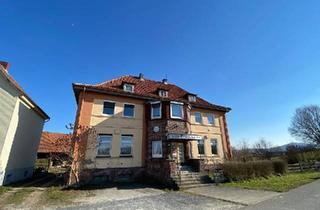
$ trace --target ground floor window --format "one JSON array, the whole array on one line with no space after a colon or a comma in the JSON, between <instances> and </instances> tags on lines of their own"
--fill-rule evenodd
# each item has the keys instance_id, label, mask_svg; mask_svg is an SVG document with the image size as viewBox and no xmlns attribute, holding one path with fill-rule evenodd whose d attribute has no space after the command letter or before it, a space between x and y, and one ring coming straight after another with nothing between
<instances>
[{"instance_id":1,"label":"ground floor window","mask_svg":"<svg viewBox=\"0 0 320 210\"><path fill-rule=\"evenodd\" d=\"M98 137L98 144L97 155L100 156L110 156L111 145L112 139L112 135L108 134L99 134Z\"/></svg>"},{"instance_id":2,"label":"ground floor window","mask_svg":"<svg viewBox=\"0 0 320 210\"><path fill-rule=\"evenodd\" d=\"M211 150L212 154L218 154L217 151L217 139L211 139L211 143L210 141L211 146Z\"/></svg>"},{"instance_id":3,"label":"ground floor window","mask_svg":"<svg viewBox=\"0 0 320 210\"><path fill-rule=\"evenodd\" d=\"M158 140L154 141L152 141L152 158L161 158L162 156L162 141Z\"/></svg>"},{"instance_id":4,"label":"ground floor window","mask_svg":"<svg viewBox=\"0 0 320 210\"><path fill-rule=\"evenodd\" d=\"M199 155L204 155L205 154L204 147L204 140L198 140L197 144L198 142L198 151Z\"/></svg>"},{"instance_id":5,"label":"ground floor window","mask_svg":"<svg viewBox=\"0 0 320 210\"><path fill-rule=\"evenodd\" d=\"M132 154L132 145L133 135L121 135L121 142L120 155L123 156L131 156Z\"/></svg>"}]
</instances>

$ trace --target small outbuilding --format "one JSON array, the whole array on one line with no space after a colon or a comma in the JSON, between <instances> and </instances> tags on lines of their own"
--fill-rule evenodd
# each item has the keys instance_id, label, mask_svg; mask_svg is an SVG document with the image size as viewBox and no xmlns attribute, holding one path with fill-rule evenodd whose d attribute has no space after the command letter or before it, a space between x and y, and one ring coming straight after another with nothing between
<instances>
[{"instance_id":1,"label":"small outbuilding","mask_svg":"<svg viewBox=\"0 0 320 210\"><path fill-rule=\"evenodd\" d=\"M43 165L39 164L42 168L48 169L51 167L60 166L64 166L64 162L67 161L70 154L71 146L71 136L70 134L51 132L44 131L41 136L41 140L39 146L37 154L38 162L41 163L46 163L46 165ZM40 161L42 160L47 160L45 161Z\"/></svg>"}]
</instances>

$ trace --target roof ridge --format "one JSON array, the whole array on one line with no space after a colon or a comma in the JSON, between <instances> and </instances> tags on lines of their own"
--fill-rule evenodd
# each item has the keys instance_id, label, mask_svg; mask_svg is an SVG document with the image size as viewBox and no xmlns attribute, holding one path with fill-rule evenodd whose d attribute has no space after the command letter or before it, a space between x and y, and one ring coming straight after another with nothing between
<instances>
[{"instance_id":1,"label":"roof ridge","mask_svg":"<svg viewBox=\"0 0 320 210\"><path fill-rule=\"evenodd\" d=\"M93 86L98 86L102 85L106 83L112 82L126 77L135 77L131 75L123 75L121 76L120 76L110 80L107 80L103 82L92 85Z\"/></svg>"},{"instance_id":2,"label":"roof ridge","mask_svg":"<svg viewBox=\"0 0 320 210\"><path fill-rule=\"evenodd\" d=\"M70 135L67 133L57 132L45 131L41 132L44 133L53 134L57 134Z\"/></svg>"}]
</instances>

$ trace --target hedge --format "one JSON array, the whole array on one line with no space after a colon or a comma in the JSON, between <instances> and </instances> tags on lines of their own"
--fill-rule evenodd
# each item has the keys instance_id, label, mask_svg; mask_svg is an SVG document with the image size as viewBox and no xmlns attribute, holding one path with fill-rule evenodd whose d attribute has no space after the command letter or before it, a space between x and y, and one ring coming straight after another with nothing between
<instances>
[{"instance_id":1,"label":"hedge","mask_svg":"<svg viewBox=\"0 0 320 210\"><path fill-rule=\"evenodd\" d=\"M287 166L288 166L286 162L283 160L274 160L273 162L272 160L274 172L276 174L283 174L287 172Z\"/></svg>"},{"instance_id":2,"label":"hedge","mask_svg":"<svg viewBox=\"0 0 320 210\"><path fill-rule=\"evenodd\" d=\"M245 180L257 177L266 177L275 174L284 174L286 171L286 165L287 165L284 161L278 160L276 161L262 160L260 161L238 162L233 161L229 162L225 162L222 166L223 171L224 175L228 180L232 181Z\"/></svg>"}]
</instances>

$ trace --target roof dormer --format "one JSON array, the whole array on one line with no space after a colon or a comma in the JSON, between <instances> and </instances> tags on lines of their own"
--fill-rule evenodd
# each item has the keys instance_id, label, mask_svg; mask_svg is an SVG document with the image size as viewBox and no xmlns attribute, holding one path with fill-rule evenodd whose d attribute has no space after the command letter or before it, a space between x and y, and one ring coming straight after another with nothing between
<instances>
[{"instance_id":1,"label":"roof dormer","mask_svg":"<svg viewBox=\"0 0 320 210\"><path fill-rule=\"evenodd\" d=\"M191 102L196 102L196 98L197 98L195 94L193 94L189 93L188 95L187 93L188 101Z\"/></svg>"},{"instance_id":2,"label":"roof dormer","mask_svg":"<svg viewBox=\"0 0 320 210\"><path fill-rule=\"evenodd\" d=\"M169 97L168 96L168 90L160 89L158 91L159 96L165 98Z\"/></svg>"},{"instance_id":3,"label":"roof dormer","mask_svg":"<svg viewBox=\"0 0 320 210\"><path fill-rule=\"evenodd\" d=\"M123 85L123 89L125 92L129 92L133 93L134 91L134 85L129 83L124 83Z\"/></svg>"}]
</instances>

